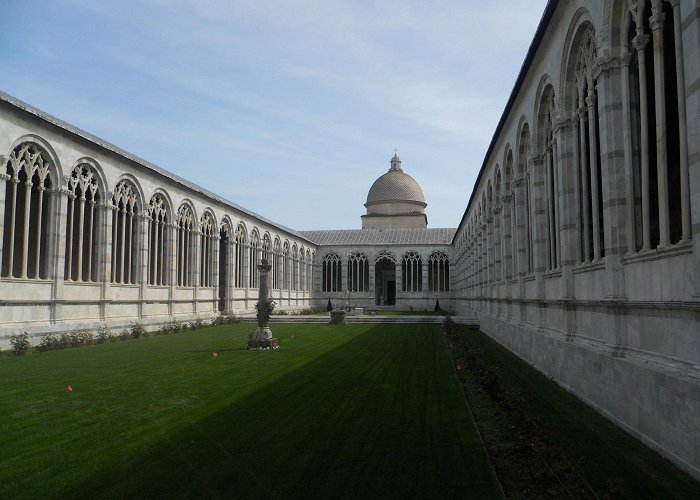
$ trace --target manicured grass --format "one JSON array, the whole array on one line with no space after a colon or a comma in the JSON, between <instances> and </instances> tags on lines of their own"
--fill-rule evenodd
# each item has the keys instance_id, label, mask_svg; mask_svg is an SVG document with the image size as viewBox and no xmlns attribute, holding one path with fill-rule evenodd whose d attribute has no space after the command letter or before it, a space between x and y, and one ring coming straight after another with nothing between
<instances>
[{"instance_id":1,"label":"manicured grass","mask_svg":"<svg viewBox=\"0 0 700 500\"><path fill-rule=\"evenodd\" d=\"M580 498L700 498L700 484L661 456L625 432L483 333L458 326L453 335L446 335L456 361L460 365L459 376L506 495L513 498L569 497Z\"/></svg>"},{"instance_id":2,"label":"manicured grass","mask_svg":"<svg viewBox=\"0 0 700 500\"><path fill-rule=\"evenodd\" d=\"M74 497L127 498L143 497L308 498L498 498L501 492L453 371L438 325L317 325L275 324L272 331L283 341L281 351L249 352L244 349L251 324L241 324L178 334L172 337L157 337L0 359L0 423L0 498Z\"/></svg>"}]
</instances>

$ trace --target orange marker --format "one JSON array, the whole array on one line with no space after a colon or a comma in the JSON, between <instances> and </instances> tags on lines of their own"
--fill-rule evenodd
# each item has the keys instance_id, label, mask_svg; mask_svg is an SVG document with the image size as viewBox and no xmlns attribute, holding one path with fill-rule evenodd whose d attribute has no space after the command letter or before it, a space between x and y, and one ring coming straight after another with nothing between
<instances>
[{"instance_id":1,"label":"orange marker","mask_svg":"<svg viewBox=\"0 0 700 500\"><path fill-rule=\"evenodd\" d=\"M72 386L70 385L68 385L66 389L67 391L72 392L73 390Z\"/></svg>"}]
</instances>

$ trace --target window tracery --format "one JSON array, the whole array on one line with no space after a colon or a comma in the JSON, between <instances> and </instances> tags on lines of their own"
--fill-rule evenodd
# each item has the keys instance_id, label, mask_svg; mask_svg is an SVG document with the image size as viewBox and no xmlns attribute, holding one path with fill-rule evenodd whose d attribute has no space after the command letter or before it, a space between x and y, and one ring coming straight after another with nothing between
<instances>
[{"instance_id":1,"label":"window tracery","mask_svg":"<svg viewBox=\"0 0 700 500\"><path fill-rule=\"evenodd\" d=\"M414 251L409 251L402 258L402 291L407 292L418 292L422 291L422 260L420 255Z\"/></svg>"},{"instance_id":2,"label":"window tracery","mask_svg":"<svg viewBox=\"0 0 700 500\"><path fill-rule=\"evenodd\" d=\"M342 262L339 256L334 253L329 253L324 258L322 262L322 288L323 292L338 292L342 291Z\"/></svg>"},{"instance_id":3,"label":"window tracery","mask_svg":"<svg viewBox=\"0 0 700 500\"><path fill-rule=\"evenodd\" d=\"M138 192L130 181L124 179L118 182L112 197L112 241L111 264L111 282L119 284L134 284L138 282L137 266L138 262L138 223Z\"/></svg>"},{"instance_id":4,"label":"window tracery","mask_svg":"<svg viewBox=\"0 0 700 500\"><path fill-rule=\"evenodd\" d=\"M64 276L67 281L88 282L97 281L99 244L95 237L96 230L99 226L100 213L99 209L100 195L97 175L94 168L88 164L80 164L75 167L68 178L67 230L65 252Z\"/></svg>"},{"instance_id":5,"label":"window tracery","mask_svg":"<svg viewBox=\"0 0 700 500\"><path fill-rule=\"evenodd\" d=\"M431 254L428 260L428 271L429 291L436 292L444 292L449 291L449 282L450 278L449 271L449 259L446 253L438 251Z\"/></svg>"},{"instance_id":6,"label":"window tracery","mask_svg":"<svg viewBox=\"0 0 700 500\"><path fill-rule=\"evenodd\" d=\"M23 142L10 153L6 166L6 173L9 178L5 184L6 189L3 240L2 277L26 279L48 279L49 250L48 243L51 225L50 212L51 190L53 186L51 175L51 164L48 154L37 144L30 142Z\"/></svg>"},{"instance_id":7,"label":"window tracery","mask_svg":"<svg viewBox=\"0 0 700 500\"><path fill-rule=\"evenodd\" d=\"M169 284L168 273L170 267L167 259L169 243L170 245L168 206L165 200L161 194L154 194L150 201L147 215L150 222L149 239L149 285L165 286Z\"/></svg>"},{"instance_id":8,"label":"window tracery","mask_svg":"<svg viewBox=\"0 0 700 500\"><path fill-rule=\"evenodd\" d=\"M369 292L369 261L364 253L360 252L353 252L348 255L348 267L347 271L348 283L348 291L353 292Z\"/></svg>"},{"instance_id":9,"label":"window tracery","mask_svg":"<svg viewBox=\"0 0 700 500\"><path fill-rule=\"evenodd\" d=\"M210 212L206 211L203 215L200 222L200 230L201 234L200 241L200 285L203 287L214 287L214 275L213 268L214 258L215 230L215 225L213 217Z\"/></svg>"}]
</instances>

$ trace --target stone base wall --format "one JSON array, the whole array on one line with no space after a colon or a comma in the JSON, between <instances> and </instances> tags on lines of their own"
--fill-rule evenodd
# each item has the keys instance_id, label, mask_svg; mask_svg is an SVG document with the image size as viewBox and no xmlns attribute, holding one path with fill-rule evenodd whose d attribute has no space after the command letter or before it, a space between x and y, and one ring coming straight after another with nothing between
<instances>
[{"instance_id":1,"label":"stone base wall","mask_svg":"<svg viewBox=\"0 0 700 500\"><path fill-rule=\"evenodd\" d=\"M481 310L478 315L481 330L623 428L700 480L700 380L695 372L689 373L687 367L659 362L640 353L619 353L601 343L550 329L539 327L531 323L507 319ZM687 324L690 329L698 326Z\"/></svg>"}]
</instances>

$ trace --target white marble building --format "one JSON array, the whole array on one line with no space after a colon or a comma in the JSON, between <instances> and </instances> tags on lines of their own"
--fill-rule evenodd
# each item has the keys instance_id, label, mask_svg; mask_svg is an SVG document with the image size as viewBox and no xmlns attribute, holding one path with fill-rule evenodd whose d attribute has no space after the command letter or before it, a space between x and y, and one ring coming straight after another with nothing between
<instances>
[{"instance_id":1,"label":"white marble building","mask_svg":"<svg viewBox=\"0 0 700 500\"><path fill-rule=\"evenodd\" d=\"M9 335L27 330L35 339L44 333L107 325L120 329L136 320L152 326L166 321L252 311L257 298L258 277L252 264L266 256L273 265L272 295L282 310L324 307L329 297L336 306L376 306L431 311L438 299L443 308L478 317L483 331L700 479L700 0L550 0L480 169L479 176L457 229L427 229L426 203L419 185L403 171L398 156L370 189L361 229L299 232L275 223L4 94L0 94L0 250L0 347L7 347Z\"/></svg>"}]
</instances>

